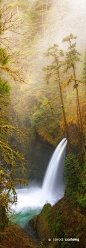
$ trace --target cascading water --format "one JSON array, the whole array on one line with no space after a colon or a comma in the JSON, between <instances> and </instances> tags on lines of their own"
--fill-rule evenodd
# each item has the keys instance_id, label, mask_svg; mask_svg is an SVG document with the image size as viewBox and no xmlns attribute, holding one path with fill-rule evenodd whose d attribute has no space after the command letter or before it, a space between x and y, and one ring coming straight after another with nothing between
<instances>
[{"instance_id":1,"label":"cascading water","mask_svg":"<svg viewBox=\"0 0 86 248\"><path fill-rule=\"evenodd\" d=\"M63 169L66 153L66 149L67 141L65 137L59 144L56 148L54 153L50 161L44 178L42 187L41 188L37 186L30 187L26 187L22 189L18 189L16 190L18 198L18 200L17 205L13 207L13 210L18 213L19 211L23 216L25 212L27 217L27 218L31 219L33 216L33 215L38 213L45 203L49 203L52 205L55 203L64 196L65 186L64 178L63 173ZM24 219L23 217L23 221L24 223ZM29 214L30 216L30 217L28 216ZM30 213L33 212L32 214Z\"/></svg>"},{"instance_id":2,"label":"cascading water","mask_svg":"<svg viewBox=\"0 0 86 248\"><path fill-rule=\"evenodd\" d=\"M46 200L49 200L50 198L51 203L54 199L54 196L57 201L59 199L64 195L65 187L63 172L63 168L65 159L66 151L67 140L64 138L59 144L56 148L52 157L49 163L48 168L45 175L42 188L43 191L46 196Z\"/></svg>"}]
</instances>

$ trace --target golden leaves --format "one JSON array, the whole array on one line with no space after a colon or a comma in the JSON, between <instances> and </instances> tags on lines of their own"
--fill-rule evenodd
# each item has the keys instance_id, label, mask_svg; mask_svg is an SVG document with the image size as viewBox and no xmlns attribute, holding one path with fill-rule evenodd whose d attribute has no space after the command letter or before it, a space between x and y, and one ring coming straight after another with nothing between
<instances>
[{"instance_id":1,"label":"golden leaves","mask_svg":"<svg viewBox=\"0 0 86 248\"><path fill-rule=\"evenodd\" d=\"M69 84L73 79L73 75L70 75L69 79L65 82L61 84L61 85L64 90L65 87L69 85Z\"/></svg>"}]
</instances>

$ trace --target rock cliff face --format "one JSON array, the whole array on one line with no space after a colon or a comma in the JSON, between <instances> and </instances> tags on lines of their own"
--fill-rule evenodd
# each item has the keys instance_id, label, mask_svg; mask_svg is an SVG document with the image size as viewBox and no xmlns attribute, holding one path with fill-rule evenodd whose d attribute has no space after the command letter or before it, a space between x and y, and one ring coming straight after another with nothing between
<instances>
[{"instance_id":1,"label":"rock cliff face","mask_svg":"<svg viewBox=\"0 0 86 248\"><path fill-rule=\"evenodd\" d=\"M36 231L38 235L38 236L42 241L45 247L54 248L58 247L59 248L67 247L67 248L71 247L75 248L81 247L79 248L85 247L85 221L84 214L77 204L76 204L72 202L73 198L70 202L67 197L64 197L57 203L52 207L51 208L50 204L45 204L41 212L38 216L34 216L33 220L30 222L33 227Z\"/></svg>"}]
</instances>

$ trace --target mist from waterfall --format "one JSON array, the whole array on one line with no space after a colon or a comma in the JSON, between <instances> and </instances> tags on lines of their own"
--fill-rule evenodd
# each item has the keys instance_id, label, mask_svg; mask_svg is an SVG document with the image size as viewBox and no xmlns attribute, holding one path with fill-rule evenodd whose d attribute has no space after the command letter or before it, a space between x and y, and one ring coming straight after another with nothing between
<instances>
[{"instance_id":1,"label":"mist from waterfall","mask_svg":"<svg viewBox=\"0 0 86 248\"><path fill-rule=\"evenodd\" d=\"M18 202L15 209L18 210L19 210L25 207L25 208L30 207L34 208L35 207L41 207L47 202L53 204L57 201L64 195L65 187L64 179L63 174L63 169L65 158L66 150L67 140L64 138L59 144L56 148L54 153L49 163L48 168L45 174L44 181L43 179L43 184L41 188L37 186L26 187L22 189L18 189L17 188Z\"/></svg>"},{"instance_id":2,"label":"mist from waterfall","mask_svg":"<svg viewBox=\"0 0 86 248\"><path fill-rule=\"evenodd\" d=\"M18 214L19 212L20 216L21 219L21 215L23 219L23 223L24 225L24 220L26 224L26 219L29 218L29 220L36 214L40 212L41 208L43 207L45 203L49 203L52 205L54 205L60 199L64 196L65 189L65 185L63 172L64 164L66 153L66 149L67 141L65 137L59 144L56 148L52 156L47 169L43 182L42 187L38 187L37 185L25 187L22 189L18 189L16 190L18 199L17 205L12 207L13 211ZM26 218L25 216L26 214Z\"/></svg>"}]
</instances>

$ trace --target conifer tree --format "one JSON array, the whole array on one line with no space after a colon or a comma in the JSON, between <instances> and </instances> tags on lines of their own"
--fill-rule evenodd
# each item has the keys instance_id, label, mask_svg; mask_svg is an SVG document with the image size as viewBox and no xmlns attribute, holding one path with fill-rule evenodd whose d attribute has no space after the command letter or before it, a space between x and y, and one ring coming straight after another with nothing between
<instances>
[{"instance_id":1,"label":"conifer tree","mask_svg":"<svg viewBox=\"0 0 86 248\"><path fill-rule=\"evenodd\" d=\"M80 133L81 131L83 145L84 145L84 141L83 126L81 113L80 104L79 95L78 88L79 84L79 80L77 80L76 75L76 62L79 62L80 60L80 53L77 51L76 46L76 42L72 42L75 40L76 40L77 37L74 37L73 34L68 35L70 36L64 38L63 41L63 42L67 42L69 43L68 52L66 52L65 60L64 65L65 65L65 69L64 72L68 72L67 71L72 69L73 77L74 85L73 87L76 91L76 102L77 114L78 126ZM80 137L80 134L79 135Z\"/></svg>"},{"instance_id":2,"label":"conifer tree","mask_svg":"<svg viewBox=\"0 0 86 248\"><path fill-rule=\"evenodd\" d=\"M65 108L63 99L62 88L62 84L60 76L60 70L63 65L63 61L61 61L61 57L65 56L64 55L63 51L61 49L60 51L57 44L54 44L53 46L49 48L45 54L45 56L49 56L53 57L53 62L45 68L44 69L46 72L47 70L47 83L48 83L50 78L51 78L53 75L55 79L51 79L57 81L59 87L60 97L62 110L63 114L65 129L66 137L68 141L68 147L70 152L70 144L68 130L67 122L66 117Z\"/></svg>"},{"instance_id":3,"label":"conifer tree","mask_svg":"<svg viewBox=\"0 0 86 248\"><path fill-rule=\"evenodd\" d=\"M84 61L83 65L82 78L84 83L86 83L86 52L85 50Z\"/></svg>"}]
</instances>

